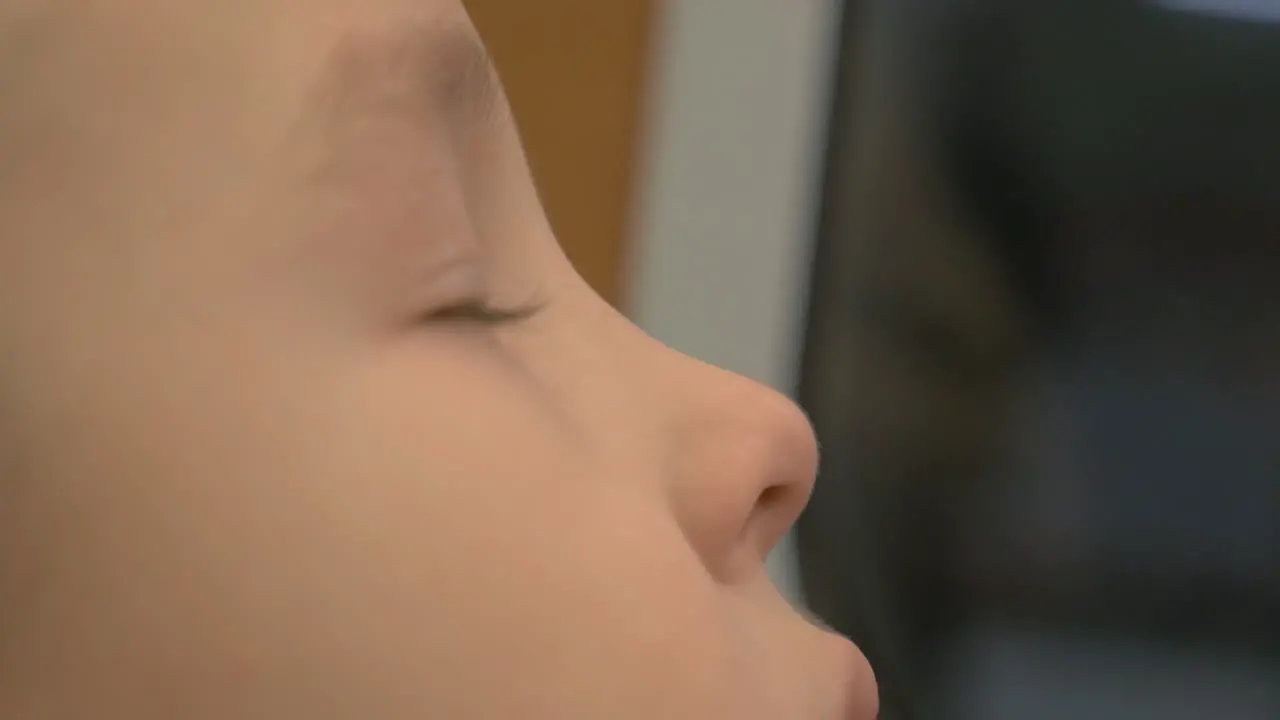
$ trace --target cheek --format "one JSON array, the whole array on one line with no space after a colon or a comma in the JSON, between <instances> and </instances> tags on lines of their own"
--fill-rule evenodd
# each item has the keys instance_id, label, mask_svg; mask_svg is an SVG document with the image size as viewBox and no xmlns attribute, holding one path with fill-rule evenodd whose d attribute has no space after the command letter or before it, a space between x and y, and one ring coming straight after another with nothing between
<instances>
[{"instance_id":1,"label":"cheek","mask_svg":"<svg viewBox=\"0 0 1280 720\"><path fill-rule=\"evenodd\" d=\"M546 505L568 512L571 505L606 489L582 485L590 454L573 452L573 433L558 410L540 396L535 386L477 338L445 338L433 348L396 348L395 355L369 363L352 386L334 434L347 471L370 478L361 491L406 518L414 531L473 536L476 542L486 542L496 528L516 530L528 523L528 508Z\"/></svg>"},{"instance_id":2,"label":"cheek","mask_svg":"<svg viewBox=\"0 0 1280 720\"><path fill-rule=\"evenodd\" d=\"M99 353L54 353L87 361L46 375L50 392L31 400L54 413L26 446L48 451L28 495L10 488L0 515L0 547L25 549L23 558L1 557L3 571L43 579L11 607L17 628L10 644L33 688L44 678L96 678L81 696L86 703L137 702L140 716L155 703L188 701L243 717L266 705L288 714L402 716L413 710L441 717L626 717L643 707L642 717L673 717L697 707L702 717L749 716L733 709L745 676L724 596L707 577L664 503L660 475L583 431L587 405L546 394L512 362L474 344L393 349L378 357L345 354L349 362L298 361L297 348L256 351L248 338L227 336L197 346L235 349L218 357L159 344L129 344L118 366ZM136 682L156 677L171 696ZM307 358L338 354L317 345Z\"/></svg>"},{"instance_id":3,"label":"cheek","mask_svg":"<svg viewBox=\"0 0 1280 720\"><path fill-rule=\"evenodd\" d=\"M637 707L653 707L645 716L664 717L702 705L710 716L722 716L743 672L732 614L724 611L727 600L706 575L654 488L660 478L640 478L602 458L585 436L576 435L512 375L474 358L437 373L396 363L381 366L360 389L341 456L369 482L354 492L346 513L376 531L376 542L360 541L359 586L366 589L365 638L381 638L368 647L368 662L386 662L390 674L406 656L435 669L419 680L426 697L453 699L452 715L547 717L567 716L630 717ZM490 689L495 683L504 688L501 708Z\"/></svg>"}]
</instances>

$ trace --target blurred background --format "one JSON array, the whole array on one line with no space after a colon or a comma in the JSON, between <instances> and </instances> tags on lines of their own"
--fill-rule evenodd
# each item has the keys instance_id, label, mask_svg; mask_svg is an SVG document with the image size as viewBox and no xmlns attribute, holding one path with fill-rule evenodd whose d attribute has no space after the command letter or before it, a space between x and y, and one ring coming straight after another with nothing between
<instances>
[{"instance_id":1,"label":"blurred background","mask_svg":"<svg viewBox=\"0 0 1280 720\"><path fill-rule=\"evenodd\" d=\"M879 671L884 720L1280 719L1280 0L466 0L503 74L552 223L579 270L605 296L661 341L789 392L809 411L823 447L823 468L813 503L771 567L784 590L859 642Z\"/></svg>"}]
</instances>

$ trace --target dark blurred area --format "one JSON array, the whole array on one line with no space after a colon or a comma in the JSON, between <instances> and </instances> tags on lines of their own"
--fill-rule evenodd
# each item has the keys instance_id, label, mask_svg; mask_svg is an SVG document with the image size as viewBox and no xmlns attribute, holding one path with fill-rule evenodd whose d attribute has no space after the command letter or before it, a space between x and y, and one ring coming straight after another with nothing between
<instances>
[{"instance_id":1,"label":"dark blurred area","mask_svg":"<svg viewBox=\"0 0 1280 720\"><path fill-rule=\"evenodd\" d=\"M796 535L805 590L812 609L861 643L881 675L884 720L1280 719L1280 3L1263 0L850 0L847 5L801 390L823 446L823 479Z\"/></svg>"}]
</instances>

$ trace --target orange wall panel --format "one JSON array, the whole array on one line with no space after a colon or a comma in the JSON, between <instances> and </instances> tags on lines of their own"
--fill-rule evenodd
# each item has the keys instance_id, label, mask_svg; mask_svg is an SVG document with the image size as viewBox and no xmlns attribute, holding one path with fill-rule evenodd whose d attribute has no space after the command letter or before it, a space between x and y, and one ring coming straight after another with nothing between
<instances>
[{"instance_id":1,"label":"orange wall panel","mask_svg":"<svg viewBox=\"0 0 1280 720\"><path fill-rule=\"evenodd\" d=\"M642 119L656 0L464 0L502 75L550 221L571 260L586 279L610 302L619 303Z\"/></svg>"}]
</instances>

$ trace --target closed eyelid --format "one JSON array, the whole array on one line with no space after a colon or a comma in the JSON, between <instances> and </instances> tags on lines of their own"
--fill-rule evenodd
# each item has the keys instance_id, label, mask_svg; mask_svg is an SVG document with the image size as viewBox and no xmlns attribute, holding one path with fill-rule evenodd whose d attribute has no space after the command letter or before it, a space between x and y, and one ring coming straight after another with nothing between
<instances>
[{"instance_id":1,"label":"closed eyelid","mask_svg":"<svg viewBox=\"0 0 1280 720\"><path fill-rule=\"evenodd\" d=\"M304 96L296 121L305 148L303 178L317 213L318 232L359 260L352 266L365 267L402 318L408 320L441 308L487 302L505 310L511 304L506 292L495 294L486 250L479 238L462 178L467 157L459 146L475 127L498 117L492 113L504 103L498 75L484 46L469 25L436 21L402 21L375 29L349 30L331 44Z\"/></svg>"}]
</instances>

